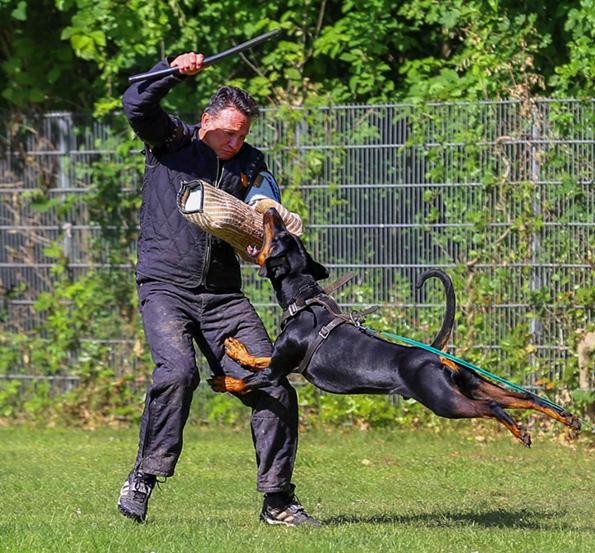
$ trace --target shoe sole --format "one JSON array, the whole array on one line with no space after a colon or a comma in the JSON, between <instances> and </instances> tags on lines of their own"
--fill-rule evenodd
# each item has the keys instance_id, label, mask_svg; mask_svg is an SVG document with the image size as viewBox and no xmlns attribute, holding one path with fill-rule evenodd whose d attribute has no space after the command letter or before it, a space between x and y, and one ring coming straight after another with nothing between
<instances>
[{"instance_id":1,"label":"shoe sole","mask_svg":"<svg viewBox=\"0 0 595 553\"><path fill-rule=\"evenodd\" d=\"M140 524L144 522L145 519L136 514L131 512L126 509L120 504L118 502L118 509L122 515L123 515L127 518L131 519Z\"/></svg>"},{"instance_id":2,"label":"shoe sole","mask_svg":"<svg viewBox=\"0 0 595 553\"><path fill-rule=\"evenodd\" d=\"M318 524L310 522L311 523L305 522L298 524L291 523L275 519L269 518L261 514L260 520L265 523L271 525L279 525L289 527L297 527L301 526L308 527L323 527L322 523L318 523Z\"/></svg>"},{"instance_id":3,"label":"shoe sole","mask_svg":"<svg viewBox=\"0 0 595 553\"><path fill-rule=\"evenodd\" d=\"M278 525L290 527L296 527L296 525L294 524L283 521L272 519L265 517L261 517L261 521L267 524L272 525Z\"/></svg>"},{"instance_id":4,"label":"shoe sole","mask_svg":"<svg viewBox=\"0 0 595 553\"><path fill-rule=\"evenodd\" d=\"M286 522L282 520L276 520L272 518L263 518L259 519L266 524L270 524L272 526L286 526L290 528L296 528L298 524L293 524L290 522Z\"/></svg>"}]
</instances>

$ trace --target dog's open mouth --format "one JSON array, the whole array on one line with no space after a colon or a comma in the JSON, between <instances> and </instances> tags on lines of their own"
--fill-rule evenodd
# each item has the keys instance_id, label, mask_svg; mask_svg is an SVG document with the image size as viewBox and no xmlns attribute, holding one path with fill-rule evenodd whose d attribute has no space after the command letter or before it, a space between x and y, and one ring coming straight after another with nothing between
<instances>
[{"instance_id":1,"label":"dog's open mouth","mask_svg":"<svg viewBox=\"0 0 595 553\"><path fill-rule=\"evenodd\" d=\"M259 266L263 266L270 251L270 243L267 248L267 243L266 238L263 242L263 246L259 248L255 245L249 245L246 249L248 256L254 260Z\"/></svg>"},{"instance_id":2,"label":"dog's open mouth","mask_svg":"<svg viewBox=\"0 0 595 553\"><path fill-rule=\"evenodd\" d=\"M253 245L249 245L246 249L247 254L251 257L254 258L256 258L260 252L260 249L256 247L258 246Z\"/></svg>"},{"instance_id":3,"label":"dog's open mouth","mask_svg":"<svg viewBox=\"0 0 595 553\"><path fill-rule=\"evenodd\" d=\"M271 208L266 211L263 217L263 226L264 236L262 246L260 249L253 245L248 246L246 250L249 256L250 256L261 266L263 266L271 250L274 234L279 231L281 227L285 228L282 218L274 208Z\"/></svg>"}]
</instances>

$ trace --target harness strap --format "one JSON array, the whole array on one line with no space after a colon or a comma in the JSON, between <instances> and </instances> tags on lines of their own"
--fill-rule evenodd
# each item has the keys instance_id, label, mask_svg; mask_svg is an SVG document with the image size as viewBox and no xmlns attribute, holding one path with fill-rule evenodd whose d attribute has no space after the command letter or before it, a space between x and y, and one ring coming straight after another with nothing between
<instances>
[{"instance_id":1,"label":"harness strap","mask_svg":"<svg viewBox=\"0 0 595 553\"><path fill-rule=\"evenodd\" d=\"M341 317L336 317L329 323L321 328L316 337L310 344L307 351L300 364L294 371L302 374L308 366L312 357L334 329L343 324L348 322L348 319Z\"/></svg>"},{"instance_id":2,"label":"harness strap","mask_svg":"<svg viewBox=\"0 0 595 553\"><path fill-rule=\"evenodd\" d=\"M355 326L361 329L362 316L372 312L378 307L374 306L358 313L354 312L348 315L342 312L337 302L331 297L322 292L316 295L307 299L299 298L287 307L281 319L281 329L283 330L289 319L293 317L298 313L314 305L318 305L322 307L332 316L332 320L327 324L321 327L315 339L311 341L306 352L299 365L294 371L302 374L308 366L313 356L334 329L345 323ZM342 276L337 287L348 281L354 274ZM336 283L331 286L337 285Z\"/></svg>"},{"instance_id":3,"label":"harness strap","mask_svg":"<svg viewBox=\"0 0 595 553\"><path fill-rule=\"evenodd\" d=\"M285 324L287 319L297 314L297 313L315 303L322 305L334 315L341 315L342 311L334 299L328 296L357 275L353 272L348 272L334 282L323 289L317 287L318 293L307 299L299 297L292 303L287 308L284 312L281 319L281 323L282 329Z\"/></svg>"},{"instance_id":4,"label":"harness strap","mask_svg":"<svg viewBox=\"0 0 595 553\"><path fill-rule=\"evenodd\" d=\"M363 310L357 311L353 311L350 313L350 317L353 322L356 326L360 326L365 321L365 317L379 309L377 305L373 305Z\"/></svg>"},{"instance_id":5,"label":"harness strap","mask_svg":"<svg viewBox=\"0 0 595 553\"><path fill-rule=\"evenodd\" d=\"M350 280L356 276L356 272L348 272L333 283L324 288L324 293L330 294L346 284Z\"/></svg>"},{"instance_id":6,"label":"harness strap","mask_svg":"<svg viewBox=\"0 0 595 553\"><path fill-rule=\"evenodd\" d=\"M322 293L315 296L304 300L299 299L289 305L283 314L280 321L281 329L285 327L288 319L294 316L298 313L314 304L322 306L334 316L344 316L337 302L332 298Z\"/></svg>"}]
</instances>

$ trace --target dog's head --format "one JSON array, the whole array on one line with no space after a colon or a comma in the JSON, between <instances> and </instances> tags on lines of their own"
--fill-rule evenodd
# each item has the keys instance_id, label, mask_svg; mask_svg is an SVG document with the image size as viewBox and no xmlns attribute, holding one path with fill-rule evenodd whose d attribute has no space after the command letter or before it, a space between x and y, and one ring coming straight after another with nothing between
<instances>
[{"instance_id":1,"label":"dog's head","mask_svg":"<svg viewBox=\"0 0 595 553\"><path fill-rule=\"evenodd\" d=\"M325 267L312 259L299 238L291 234L286 228L282 218L274 208L271 208L264 213L263 220L264 237L262 248L253 254L261 268L259 274L270 279L274 282L289 275L310 275L316 280L326 279L330 275Z\"/></svg>"}]
</instances>

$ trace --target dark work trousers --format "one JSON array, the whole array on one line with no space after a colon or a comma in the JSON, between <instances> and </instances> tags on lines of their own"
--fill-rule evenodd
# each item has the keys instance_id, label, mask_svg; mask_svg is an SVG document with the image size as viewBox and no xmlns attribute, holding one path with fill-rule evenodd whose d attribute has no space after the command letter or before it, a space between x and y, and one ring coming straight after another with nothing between
<instances>
[{"instance_id":1,"label":"dark work trousers","mask_svg":"<svg viewBox=\"0 0 595 553\"><path fill-rule=\"evenodd\" d=\"M182 448L184 426L188 416L193 393L199 383L194 340L206 358L213 373L239 378L251 374L225 355L224 340L228 337L234 337L244 343L254 356L271 356L272 345L261 321L248 299L241 293L213 293L200 289L186 289L167 283L152 281L143 281L138 288L146 337L156 366L153 373L153 381L148 391L141 423L139 447L136 466L146 473L163 476L172 476ZM252 409L251 426L257 465L257 490L264 493L289 490L297 448L298 426L297 400L296 392L284 378L279 384L236 396Z\"/></svg>"}]
</instances>

